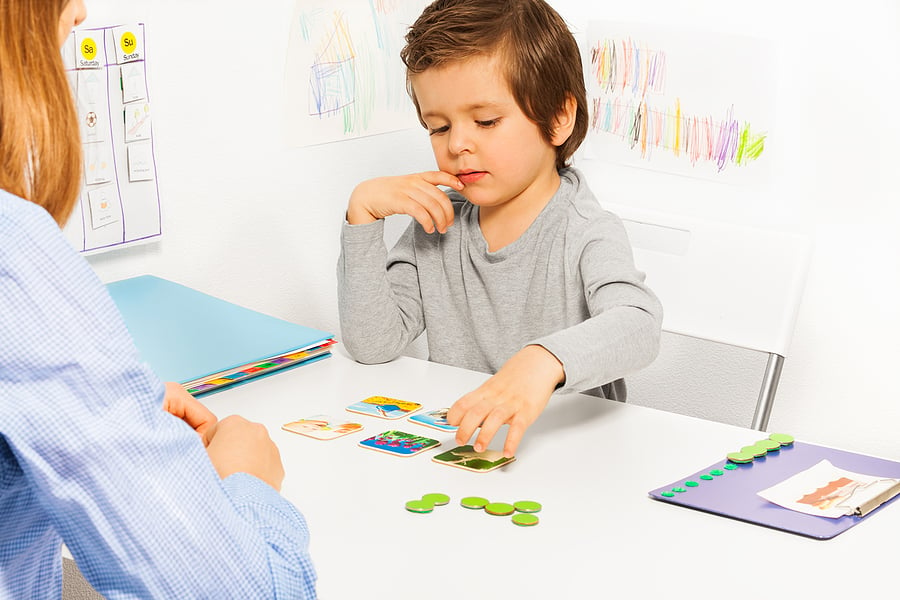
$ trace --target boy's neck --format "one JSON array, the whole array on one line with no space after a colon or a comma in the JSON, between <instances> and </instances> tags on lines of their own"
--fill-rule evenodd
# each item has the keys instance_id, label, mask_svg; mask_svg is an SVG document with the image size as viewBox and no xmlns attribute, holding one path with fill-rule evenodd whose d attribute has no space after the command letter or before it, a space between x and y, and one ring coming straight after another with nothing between
<instances>
[{"instance_id":1,"label":"boy's neck","mask_svg":"<svg viewBox=\"0 0 900 600\"><path fill-rule=\"evenodd\" d=\"M500 205L479 207L479 223L481 231L490 252L495 252L505 247L519 239L531 225L556 193L560 184L560 177L555 167L544 183L537 188L531 187L520 195Z\"/></svg>"}]
</instances>

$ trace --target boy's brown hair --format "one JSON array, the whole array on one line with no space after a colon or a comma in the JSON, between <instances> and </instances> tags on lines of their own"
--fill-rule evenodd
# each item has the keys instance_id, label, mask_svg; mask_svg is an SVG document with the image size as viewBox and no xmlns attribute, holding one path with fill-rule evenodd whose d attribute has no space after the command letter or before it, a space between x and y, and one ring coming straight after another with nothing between
<instances>
[{"instance_id":1,"label":"boy's brown hair","mask_svg":"<svg viewBox=\"0 0 900 600\"><path fill-rule=\"evenodd\" d=\"M507 83L524 114L538 126L547 142L551 140L556 117L562 111L568 98L573 97L577 104L576 122L570 137L557 148L556 168L563 168L584 139L588 126L587 102L580 52L572 34L559 14L543 0L436 0L426 8L408 31L401 57L407 68L407 86L423 125L419 106L408 77L436 67L477 56L497 53L505 69Z\"/></svg>"},{"instance_id":2,"label":"boy's brown hair","mask_svg":"<svg viewBox=\"0 0 900 600\"><path fill-rule=\"evenodd\" d=\"M81 182L81 138L74 102L57 42L61 13L70 0L0 0L0 189L43 206L62 227L76 204Z\"/></svg>"}]
</instances>

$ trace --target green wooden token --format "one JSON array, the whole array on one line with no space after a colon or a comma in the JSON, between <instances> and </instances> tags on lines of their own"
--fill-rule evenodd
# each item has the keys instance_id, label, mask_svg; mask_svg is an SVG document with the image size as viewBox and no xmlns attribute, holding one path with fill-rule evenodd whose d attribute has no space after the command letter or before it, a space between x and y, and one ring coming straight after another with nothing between
<instances>
[{"instance_id":1,"label":"green wooden token","mask_svg":"<svg viewBox=\"0 0 900 600\"><path fill-rule=\"evenodd\" d=\"M532 514L524 514L520 513L514 515L511 520L515 524L519 526L533 526L539 524L539 519L536 515Z\"/></svg>"},{"instance_id":2,"label":"green wooden token","mask_svg":"<svg viewBox=\"0 0 900 600\"><path fill-rule=\"evenodd\" d=\"M661 495L665 497L673 497L675 494L673 492L669 491L665 491L661 492Z\"/></svg>"},{"instance_id":3,"label":"green wooden token","mask_svg":"<svg viewBox=\"0 0 900 600\"><path fill-rule=\"evenodd\" d=\"M406 502L406 509L411 512L420 513L428 513L433 511L434 505L430 502L422 500L413 500Z\"/></svg>"},{"instance_id":4,"label":"green wooden token","mask_svg":"<svg viewBox=\"0 0 900 600\"><path fill-rule=\"evenodd\" d=\"M740 453L751 454L754 458L758 458L766 455L768 451L764 448L754 445L746 446L741 448Z\"/></svg>"},{"instance_id":5,"label":"green wooden token","mask_svg":"<svg viewBox=\"0 0 900 600\"><path fill-rule=\"evenodd\" d=\"M764 448L769 452L775 452L780 450L780 443L770 439L765 439L757 442L756 446Z\"/></svg>"},{"instance_id":6,"label":"green wooden token","mask_svg":"<svg viewBox=\"0 0 900 600\"><path fill-rule=\"evenodd\" d=\"M524 500L522 501L518 501L513 504L516 511L523 513L534 513L538 512L542 509L542 505L540 503L533 501Z\"/></svg>"},{"instance_id":7,"label":"green wooden token","mask_svg":"<svg viewBox=\"0 0 900 600\"><path fill-rule=\"evenodd\" d=\"M515 508L512 504L500 502L493 502L488 504L484 508L484 510L491 515L506 516L515 513Z\"/></svg>"},{"instance_id":8,"label":"green wooden token","mask_svg":"<svg viewBox=\"0 0 900 600\"><path fill-rule=\"evenodd\" d=\"M735 463L748 463L753 461L754 457L753 453L746 452L740 451L742 452L732 452L726 455L729 460Z\"/></svg>"},{"instance_id":9,"label":"green wooden token","mask_svg":"<svg viewBox=\"0 0 900 600\"><path fill-rule=\"evenodd\" d=\"M451 498L448 495L440 493L431 493L423 495L422 500L429 502L436 506L442 506L448 504Z\"/></svg>"},{"instance_id":10,"label":"green wooden token","mask_svg":"<svg viewBox=\"0 0 900 600\"><path fill-rule=\"evenodd\" d=\"M489 504L489 500L485 498L481 497L466 497L461 500L460 504L465 508L472 509L482 509Z\"/></svg>"},{"instance_id":11,"label":"green wooden token","mask_svg":"<svg viewBox=\"0 0 900 600\"><path fill-rule=\"evenodd\" d=\"M700 479L708 481L713 479L713 476L708 474L702 474L704 475L700 475Z\"/></svg>"},{"instance_id":12,"label":"green wooden token","mask_svg":"<svg viewBox=\"0 0 900 600\"><path fill-rule=\"evenodd\" d=\"M685 488L681 487L672 488L672 491L678 493L682 493L687 491Z\"/></svg>"},{"instance_id":13,"label":"green wooden token","mask_svg":"<svg viewBox=\"0 0 900 600\"><path fill-rule=\"evenodd\" d=\"M714 469L710 471L710 474L714 476L720 476L724 474L724 473L722 470L718 469Z\"/></svg>"},{"instance_id":14,"label":"green wooden token","mask_svg":"<svg viewBox=\"0 0 900 600\"><path fill-rule=\"evenodd\" d=\"M790 435L786 434L778 433L774 433L769 436L769 440L770 439L777 442L782 446L786 446L791 445L794 441L794 437Z\"/></svg>"},{"instance_id":15,"label":"green wooden token","mask_svg":"<svg viewBox=\"0 0 900 600\"><path fill-rule=\"evenodd\" d=\"M737 465L736 465L732 463L726 463L723 468L729 470L735 470L738 468Z\"/></svg>"}]
</instances>

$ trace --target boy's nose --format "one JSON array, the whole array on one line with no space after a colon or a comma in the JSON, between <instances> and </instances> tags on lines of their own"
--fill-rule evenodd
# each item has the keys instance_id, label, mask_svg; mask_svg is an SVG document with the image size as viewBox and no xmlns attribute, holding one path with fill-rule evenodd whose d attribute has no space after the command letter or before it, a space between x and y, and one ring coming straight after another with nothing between
<instances>
[{"instance_id":1,"label":"boy's nose","mask_svg":"<svg viewBox=\"0 0 900 600\"><path fill-rule=\"evenodd\" d=\"M448 149L452 154L457 155L467 152L471 153L474 149L474 146L470 133L463 128L458 127L451 129L448 144Z\"/></svg>"}]
</instances>

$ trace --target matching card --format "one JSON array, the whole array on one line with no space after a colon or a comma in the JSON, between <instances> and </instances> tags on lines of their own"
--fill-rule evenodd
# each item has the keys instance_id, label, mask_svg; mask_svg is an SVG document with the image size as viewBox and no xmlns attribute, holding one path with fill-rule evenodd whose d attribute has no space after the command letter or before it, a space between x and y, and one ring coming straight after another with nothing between
<instances>
[{"instance_id":1,"label":"matching card","mask_svg":"<svg viewBox=\"0 0 900 600\"><path fill-rule=\"evenodd\" d=\"M396 420L406 416L409 422L444 432L454 432L458 429L447 422L447 408L438 409L412 415L421 408L422 404L381 396L373 396L345 407L347 411L381 419ZM412 456L440 446L440 440L395 429L383 432L359 441L361 447L399 456ZM479 453L470 445L463 445L436 455L432 458L434 462L476 472L489 472L502 467L514 461L515 457L505 458L499 450L488 450ZM314 415L282 425L284 430L320 440L331 440L364 430L363 424L342 419L335 419L327 415Z\"/></svg>"},{"instance_id":2,"label":"matching card","mask_svg":"<svg viewBox=\"0 0 900 600\"><path fill-rule=\"evenodd\" d=\"M361 441L359 445L363 447L399 456L411 456L441 445L439 440L395 430L390 430Z\"/></svg>"},{"instance_id":3,"label":"matching card","mask_svg":"<svg viewBox=\"0 0 900 600\"><path fill-rule=\"evenodd\" d=\"M408 417L408 421L436 429L441 431L450 432L454 432L459 428L448 423L446 417L449 409L444 408L431 411L425 413L417 414Z\"/></svg>"},{"instance_id":4,"label":"matching card","mask_svg":"<svg viewBox=\"0 0 900 600\"><path fill-rule=\"evenodd\" d=\"M331 440L352 433L363 430L363 425L359 423L334 420L330 417L326 415L316 415L308 418L302 419L288 423L282 426L282 429L319 440Z\"/></svg>"},{"instance_id":5,"label":"matching card","mask_svg":"<svg viewBox=\"0 0 900 600\"><path fill-rule=\"evenodd\" d=\"M418 403L399 400L382 396L373 396L371 397L346 407L347 411L390 420L399 419L416 411L423 406Z\"/></svg>"},{"instance_id":6,"label":"matching card","mask_svg":"<svg viewBox=\"0 0 900 600\"><path fill-rule=\"evenodd\" d=\"M489 449L483 452L476 452L471 444L457 447L437 455L432 458L434 462L482 473L489 472L504 466L514 461L516 457L508 458L504 457L501 451Z\"/></svg>"}]
</instances>

